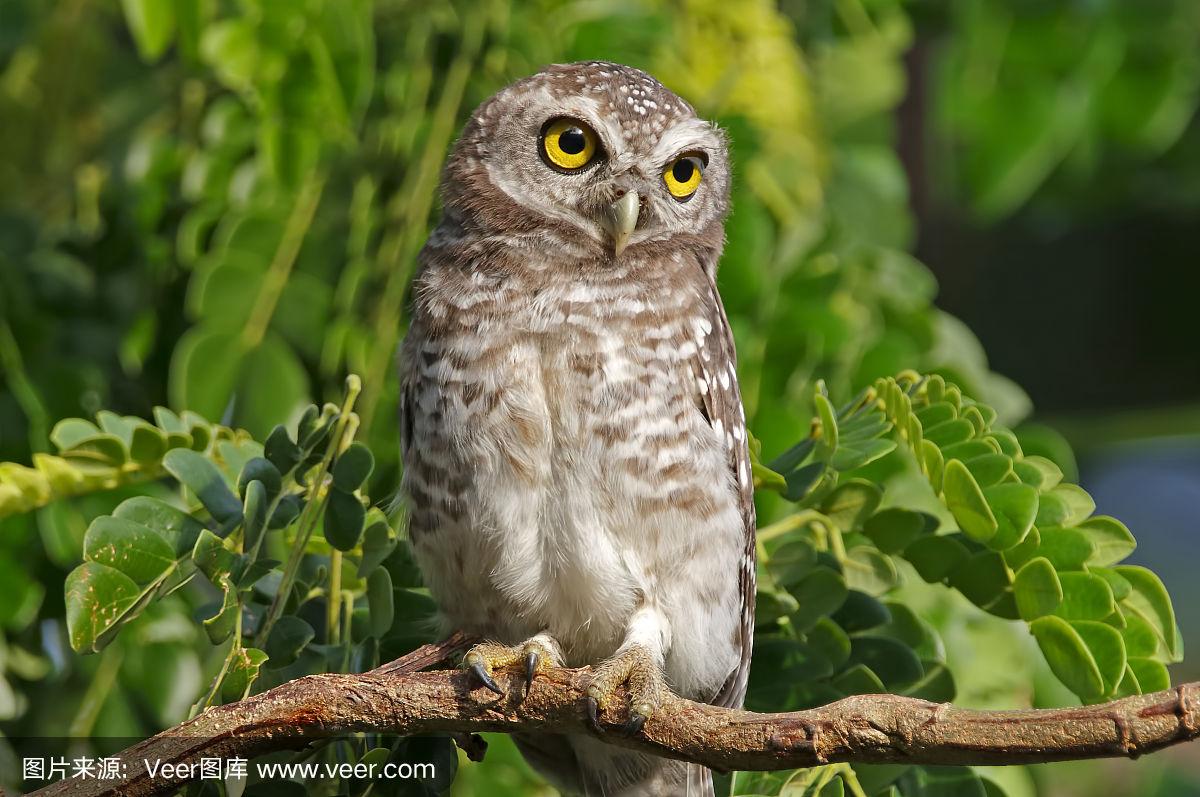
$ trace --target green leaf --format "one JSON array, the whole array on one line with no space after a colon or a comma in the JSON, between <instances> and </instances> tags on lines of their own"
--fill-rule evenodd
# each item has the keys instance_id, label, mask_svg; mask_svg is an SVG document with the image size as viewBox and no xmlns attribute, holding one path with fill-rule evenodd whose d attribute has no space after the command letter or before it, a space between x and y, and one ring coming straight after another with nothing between
<instances>
[{"instance_id":1,"label":"green leaf","mask_svg":"<svg viewBox=\"0 0 1200 797\"><path fill-rule=\"evenodd\" d=\"M988 797L987 792L981 780L970 768L948 766L924 769L925 781L921 789L921 797Z\"/></svg>"},{"instance_id":2,"label":"green leaf","mask_svg":"<svg viewBox=\"0 0 1200 797\"><path fill-rule=\"evenodd\" d=\"M148 61L157 60L166 50L173 38L175 29L175 3L164 0L122 0L122 6L126 20L141 57Z\"/></svg>"},{"instance_id":3,"label":"green leaf","mask_svg":"<svg viewBox=\"0 0 1200 797\"><path fill-rule=\"evenodd\" d=\"M964 461L964 463L978 484L985 489L1004 482L1013 471L1013 461L1007 454L991 453Z\"/></svg>"},{"instance_id":4,"label":"green leaf","mask_svg":"<svg viewBox=\"0 0 1200 797\"><path fill-rule=\"evenodd\" d=\"M899 508L888 508L875 513L863 523L863 531L882 552L888 554L898 554L924 532L928 517L922 513Z\"/></svg>"},{"instance_id":5,"label":"green leaf","mask_svg":"<svg viewBox=\"0 0 1200 797\"><path fill-rule=\"evenodd\" d=\"M920 446L920 453L918 457L922 470L926 475L931 486L936 493L941 493L943 486L944 464L940 449L930 441L922 440Z\"/></svg>"},{"instance_id":6,"label":"green leaf","mask_svg":"<svg viewBox=\"0 0 1200 797\"><path fill-rule=\"evenodd\" d=\"M245 499L247 486L250 482L256 480L260 482L264 488L266 496L273 498L279 493L282 487L282 477L279 470L270 461L263 457L253 457L243 465L238 476L238 493Z\"/></svg>"},{"instance_id":7,"label":"green leaf","mask_svg":"<svg viewBox=\"0 0 1200 797\"><path fill-rule=\"evenodd\" d=\"M828 462L837 450L839 441L839 432L834 408L827 397L819 389L814 392L814 406L817 412L820 424L818 429L817 450L817 456L820 460Z\"/></svg>"},{"instance_id":8,"label":"green leaf","mask_svg":"<svg viewBox=\"0 0 1200 797\"><path fill-rule=\"evenodd\" d=\"M931 398L932 403L915 411L915 415L925 429L933 428L940 424L958 418L958 409L949 403L936 401Z\"/></svg>"},{"instance_id":9,"label":"green leaf","mask_svg":"<svg viewBox=\"0 0 1200 797\"><path fill-rule=\"evenodd\" d=\"M1117 519L1107 516L1096 516L1081 522L1077 527L1087 535L1093 544L1094 552L1089 560L1090 564L1101 566L1116 564L1133 552L1136 547L1136 541L1126 526Z\"/></svg>"},{"instance_id":10,"label":"green leaf","mask_svg":"<svg viewBox=\"0 0 1200 797\"><path fill-rule=\"evenodd\" d=\"M367 594L370 617L370 626L372 635L381 639L391 629L394 617L394 598L392 582L389 572L384 568L378 568L373 571L368 579Z\"/></svg>"},{"instance_id":11,"label":"green leaf","mask_svg":"<svg viewBox=\"0 0 1200 797\"><path fill-rule=\"evenodd\" d=\"M785 591L772 589L760 584L755 597L755 621L758 626L767 626L783 617L790 615L799 609L799 604L793 596Z\"/></svg>"},{"instance_id":12,"label":"green leaf","mask_svg":"<svg viewBox=\"0 0 1200 797\"><path fill-rule=\"evenodd\" d=\"M1099 576L1090 573L1076 572L1065 572L1058 575L1062 585L1064 599L1056 614L1068 620L1085 620L1100 621L1112 614L1116 609L1113 593L1106 580Z\"/></svg>"},{"instance_id":13,"label":"green leaf","mask_svg":"<svg viewBox=\"0 0 1200 797\"><path fill-rule=\"evenodd\" d=\"M136 420L133 424L129 446L130 456L134 461L144 465L157 463L167 451L168 445L168 437L165 432L141 420Z\"/></svg>"},{"instance_id":14,"label":"green leaf","mask_svg":"<svg viewBox=\"0 0 1200 797\"><path fill-rule=\"evenodd\" d=\"M362 545L362 555L357 572L357 577L361 579L365 578L387 558L396 547L397 541L385 518L379 510L373 509L368 512L366 529L364 533Z\"/></svg>"},{"instance_id":15,"label":"green leaf","mask_svg":"<svg viewBox=\"0 0 1200 797\"><path fill-rule=\"evenodd\" d=\"M952 420L924 429L924 439L938 447L943 449L949 446L969 440L975 433L974 427L969 421L960 418Z\"/></svg>"},{"instance_id":16,"label":"green leaf","mask_svg":"<svg viewBox=\"0 0 1200 797\"><path fill-rule=\"evenodd\" d=\"M959 541L949 536L941 535L921 537L905 548L903 555L914 567L922 579L930 583L937 583L942 581L966 562L970 555L966 547Z\"/></svg>"},{"instance_id":17,"label":"green leaf","mask_svg":"<svg viewBox=\"0 0 1200 797\"><path fill-rule=\"evenodd\" d=\"M815 440L811 437L803 440L793 446L766 465L768 469L779 474L783 474L792 470L799 466L815 448Z\"/></svg>"},{"instance_id":18,"label":"green leaf","mask_svg":"<svg viewBox=\"0 0 1200 797\"><path fill-rule=\"evenodd\" d=\"M1082 488L1071 484L1060 484L1052 490L1042 494L1036 522L1040 529L1049 526L1073 526L1086 520L1095 509L1094 501Z\"/></svg>"},{"instance_id":19,"label":"green leaf","mask_svg":"<svg viewBox=\"0 0 1200 797\"><path fill-rule=\"evenodd\" d=\"M1038 554L1050 560L1057 570L1079 570L1092 556L1095 550L1094 545L1085 533L1076 528L1058 527L1039 527L1041 543L1038 550Z\"/></svg>"},{"instance_id":20,"label":"green leaf","mask_svg":"<svg viewBox=\"0 0 1200 797\"><path fill-rule=\"evenodd\" d=\"M851 641L845 630L836 622L829 618L821 618L805 635L805 641L821 653L833 668L840 668L848 659L851 648Z\"/></svg>"},{"instance_id":21,"label":"green leaf","mask_svg":"<svg viewBox=\"0 0 1200 797\"><path fill-rule=\"evenodd\" d=\"M295 662L300 652L316 637L313 628L305 621L295 615L282 615L271 630L265 645L264 649L269 658L270 668L275 669L284 667Z\"/></svg>"},{"instance_id":22,"label":"green leaf","mask_svg":"<svg viewBox=\"0 0 1200 797\"><path fill-rule=\"evenodd\" d=\"M856 545L847 550L847 557L843 564L843 574L848 587L876 595L880 595L896 586L900 578L895 565L890 557L869 545Z\"/></svg>"},{"instance_id":23,"label":"green leaf","mask_svg":"<svg viewBox=\"0 0 1200 797\"><path fill-rule=\"evenodd\" d=\"M1010 568L1018 570L1032 559L1039 555L1039 550L1041 543L1040 531L1034 526L1021 543L1004 551L1003 555Z\"/></svg>"},{"instance_id":24,"label":"green leaf","mask_svg":"<svg viewBox=\"0 0 1200 797\"><path fill-rule=\"evenodd\" d=\"M369 448L361 442L355 442L339 455L333 466L333 471L332 475L334 487L347 493L351 493L360 488L370 476L374 468L374 458Z\"/></svg>"},{"instance_id":25,"label":"green leaf","mask_svg":"<svg viewBox=\"0 0 1200 797\"><path fill-rule=\"evenodd\" d=\"M238 424L257 436L263 436L277 424L291 416L296 409L309 399L309 378L294 349L279 336L269 333L256 349L248 353L239 373L235 414Z\"/></svg>"},{"instance_id":26,"label":"green leaf","mask_svg":"<svg viewBox=\"0 0 1200 797\"><path fill-rule=\"evenodd\" d=\"M873 513L882 498L882 490L874 484L858 479L852 479L838 486L821 504L820 509L838 528L847 531L858 528L866 517Z\"/></svg>"},{"instance_id":27,"label":"green leaf","mask_svg":"<svg viewBox=\"0 0 1200 797\"><path fill-rule=\"evenodd\" d=\"M1013 582L1013 592L1021 618L1027 622L1053 613L1063 601L1063 589L1058 576L1052 564L1045 557L1038 557L1025 564L1017 573Z\"/></svg>"},{"instance_id":28,"label":"green leaf","mask_svg":"<svg viewBox=\"0 0 1200 797\"><path fill-rule=\"evenodd\" d=\"M1030 627L1052 671L1065 686L1086 701L1096 701L1105 695L1105 682L1100 670L1087 645L1076 630L1065 620L1054 616L1046 616L1033 621Z\"/></svg>"},{"instance_id":29,"label":"green leaf","mask_svg":"<svg viewBox=\"0 0 1200 797\"><path fill-rule=\"evenodd\" d=\"M886 694L888 689L880 678L866 665L859 663L850 667L833 679L832 685L845 695L858 694Z\"/></svg>"},{"instance_id":30,"label":"green leaf","mask_svg":"<svg viewBox=\"0 0 1200 797\"><path fill-rule=\"evenodd\" d=\"M242 699L249 694L251 688L258 677L262 666L269 658L264 651L254 648L238 648L232 655L228 672L222 686L222 697L225 702L232 702Z\"/></svg>"},{"instance_id":31,"label":"green leaf","mask_svg":"<svg viewBox=\"0 0 1200 797\"><path fill-rule=\"evenodd\" d=\"M1014 463L1014 470L1021 481L1041 491L1050 490L1060 483L1063 477L1061 469L1050 460L1040 456L1027 456Z\"/></svg>"},{"instance_id":32,"label":"green leaf","mask_svg":"<svg viewBox=\"0 0 1200 797\"><path fill-rule=\"evenodd\" d=\"M212 329L202 323L189 328L175 345L169 369L169 389L170 403L174 406L188 408L205 417L218 418L223 417L237 383L242 360L242 346L238 332Z\"/></svg>"},{"instance_id":33,"label":"green leaf","mask_svg":"<svg viewBox=\"0 0 1200 797\"><path fill-rule=\"evenodd\" d=\"M137 523L150 529L165 540L172 550L173 558L177 559L191 552L203 525L185 512L160 500L146 496L137 496L124 500L113 512L113 516Z\"/></svg>"},{"instance_id":34,"label":"green leaf","mask_svg":"<svg viewBox=\"0 0 1200 797\"><path fill-rule=\"evenodd\" d=\"M771 552L763 564L776 584L786 589L794 586L817 565L817 550L805 539L789 539Z\"/></svg>"},{"instance_id":35,"label":"green leaf","mask_svg":"<svg viewBox=\"0 0 1200 797\"><path fill-rule=\"evenodd\" d=\"M222 600L215 614L204 619L202 623L212 645L218 645L228 639L234 632L236 625L237 615L240 610L236 589L233 585L228 575L223 573L213 582L222 588Z\"/></svg>"},{"instance_id":36,"label":"green leaf","mask_svg":"<svg viewBox=\"0 0 1200 797\"><path fill-rule=\"evenodd\" d=\"M790 591L798 606L791 615L792 624L797 631L803 632L813 627L821 617L827 616L838 609L846 599L848 592L847 585L841 574L827 566L817 566Z\"/></svg>"},{"instance_id":37,"label":"green leaf","mask_svg":"<svg viewBox=\"0 0 1200 797\"><path fill-rule=\"evenodd\" d=\"M1010 575L1003 557L998 553L990 551L982 551L973 555L950 576L950 584L976 605L986 609L1000 597L1010 584Z\"/></svg>"},{"instance_id":38,"label":"green leaf","mask_svg":"<svg viewBox=\"0 0 1200 797\"><path fill-rule=\"evenodd\" d=\"M1132 585L1124 578L1109 568L1089 566L1087 571L1104 579L1107 583L1112 592L1114 599L1119 602L1125 599L1132 591Z\"/></svg>"},{"instance_id":39,"label":"green leaf","mask_svg":"<svg viewBox=\"0 0 1200 797\"><path fill-rule=\"evenodd\" d=\"M956 697L957 689L952 672L947 666L936 661L922 661L922 665L925 671L924 677L903 691L904 695L937 703L946 703L951 701Z\"/></svg>"},{"instance_id":40,"label":"green leaf","mask_svg":"<svg viewBox=\"0 0 1200 797\"><path fill-rule=\"evenodd\" d=\"M892 600L884 603L892 618L886 625L875 633L897 639L911 648L921 659L939 659L943 654L941 641L931 625L920 618L908 605L896 600Z\"/></svg>"},{"instance_id":41,"label":"green leaf","mask_svg":"<svg viewBox=\"0 0 1200 797\"><path fill-rule=\"evenodd\" d=\"M329 491L324 522L324 531L326 539L332 547L342 551L352 550L358 543L363 533L366 511L361 502L355 495L334 488Z\"/></svg>"},{"instance_id":42,"label":"green leaf","mask_svg":"<svg viewBox=\"0 0 1200 797\"><path fill-rule=\"evenodd\" d=\"M66 620L71 647L78 652L94 652L100 650L106 633L120 623L124 615L137 604L142 592L135 582L122 572L97 562L85 562L68 574L65 584Z\"/></svg>"},{"instance_id":43,"label":"green leaf","mask_svg":"<svg viewBox=\"0 0 1200 797\"><path fill-rule=\"evenodd\" d=\"M856 633L888 624L892 619L890 611L884 604L868 593L851 589L842 605L830 618L846 633Z\"/></svg>"},{"instance_id":44,"label":"green leaf","mask_svg":"<svg viewBox=\"0 0 1200 797\"><path fill-rule=\"evenodd\" d=\"M153 410L156 425L167 433L167 449L182 448L192 448L194 442L188 426L175 413L164 407L156 406Z\"/></svg>"},{"instance_id":45,"label":"green leaf","mask_svg":"<svg viewBox=\"0 0 1200 797\"><path fill-rule=\"evenodd\" d=\"M776 472L756 461L752 461L751 468L754 486L756 491L770 490L783 494L788 490L788 483L784 476Z\"/></svg>"},{"instance_id":46,"label":"green leaf","mask_svg":"<svg viewBox=\"0 0 1200 797\"><path fill-rule=\"evenodd\" d=\"M91 523L84 537L84 556L86 560L109 566L121 572L138 584L144 585L154 581L173 569L175 562L174 551L168 542L149 528L127 519L110 516L99 516Z\"/></svg>"},{"instance_id":47,"label":"green leaf","mask_svg":"<svg viewBox=\"0 0 1200 797\"><path fill-rule=\"evenodd\" d=\"M1009 482L986 488L983 492L986 501L992 512L997 524L997 531L986 543L995 550L1005 550L1021 543L1032 527L1036 516L1039 503L1037 490L1027 485Z\"/></svg>"},{"instance_id":48,"label":"green leaf","mask_svg":"<svg viewBox=\"0 0 1200 797\"><path fill-rule=\"evenodd\" d=\"M271 517L268 524L268 529L276 529L283 528L295 521L301 513L304 501L297 494L288 494L283 496Z\"/></svg>"},{"instance_id":49,"label":"green leaf","mask_svg":"<svg viewBox=\"0 0 1200 797\"><path fill-rule=\"evenodd\" d=\"M243 510L243 549L248 553L256 550L266 529L268 518L267 513L270 501L267 491L262 482L257 480L250 481L245 490L245 500Z\"/></svg>"},{"instance_id":50,"label":"green leaf","mask_svg":"<svg viewBox=\"0 0 1200 797\"><path fill-rule=\"evenodd\" d=\"M1171 687L1170 676L1166 667L1161 663L1149 658L1134 658L1130 657L1127 664L1136 677L1143 694L1166 690Z\"/></svg>"},{"instance_id":51,"label":"green leaf","mask_svg":"<svg viewBox=\"0 0 1200 797\"><path fill-rule=\"evenodd\" d=\"M848 661L852 664L861 664L867 667L878 676L889 689L894 690L904 685L913 683L923 678L924 672L919 659L907 645L889 637L870 635L852 637L852 650Z\"/></svg>"},{"instance_id":52,"label":"green leaf","mask_svg":"<svg viewBox=\"0 0 1200 797\"><path fill-rule=\"evenodd\" d=\"M211 424L202 416L190 410L186 410L181 413L180 418L192 438L191 449L198 452L206 451L213 436L213 429Z\"/></svg>"},{"instance_id":53,"label":"green leaf","mask_svg":"<svg viewBox=\"0 0 1200 797\"><path fill-rule=\"evenodd\" d=\"M895 450L896 446L895 441L888 439L870 439L866 440L849 442L843 440L830 461L830 466L840 472L844 472L856 469L875 461Z\"/></svg>"},{"instance_id":54,"label":"green leaf","mask_svg":"<svg viewBox=\"0 0 1200 797\"><path fill-rule=\"evenodd\" d=\"M998 524L980 488L963 463L957 460L951 460L946 463L943 478L943 492L946 504L962 531L969 537L979 542L986 543L995 535L998 529Z\"/></svg>"},{"instance_id":55,"label":"green leaf","mask_svg":"<svg viewBox=\"0 0 1200 797\"><path fill-rule=\"evenodd\" d=\"M805 498L821 481L829 468L822 462L813 462L786 474L784 497L789 501L798 502Z\"/></svg>"},{"instance_id":56,"label":"green leaf","mask_svg":"<svg viewBox=\"0 0 1200 797\"><path fill-rule=\"evenodd\" d=\"M200 43L200 52L205 62L209 64L224 84L233 90L247 90L253 83L260 61L258 44L254 26L248 20L234 19L209 24L205 27Z\"/></svg>"},{"instance_id":57,"label":"green leaf","mask_svg":"<svg viewBox=\"0 0 1200 797\"><path fill-rule=\"evenodd\" d=\"M1129 612L1125 617L1126 625L1122 632L1127 652L1130 657L1153 657L1158 651L1160 643L1159 635L1153 626L1135 613Z\"/></svg>"},{"instance_id":58,"label":"green leaf","mask_svg":"<svg viewBox=\"0 0 1200 797\"><path fill-rule=\"evenodd\" d=\"M1182 656L1182 646L1177 634L1175 615L1168 593L1157 575L1142 566L1118 566L1112 569L1128 581L1134 591L1124 600L1124 605L1150 624L1164 644L1169 655L1176 660Z\"/></svg>"},{"instance_id":59,"label":"green leaf","mask_svg":"<svg viewBox=\"0 0 1200 797\"><path fill-rule=\"evenodd\" d=\"M302 453L283 425L276 425L264 443L264 457L272 463L280 473L288 473L299 463L302 457Z\"/></svg>"},{"instance_id":60,"label":"green leaf","mask_svg":"<svg viewBox=\"0 0 1200 797\"><path fill-rule=\"evenodd\" d=\"M111 434L99 433L88 437L77 440L69 447L61 451L62 456L69 459L103 463L117 466L124 465L129 457L125 445L120 438Z\"/></svg>"},{"instance_id":61,"label":"green leaf","mask_svg":"<svg viewBox=\"0 0 1200 797\"><path fill-rule=\"evenodd\" d=\"M827 783L816 793L815 797L845 797L845 784L841 777L836 777Z\"/></svg>"},{"instance_id":62,"label":"green leaf","mask_svg":"<svg viewBox=\"0 0 1200 797\"><path fill-rule=\"evenodd\" d=\"M994 444L984 439L973 439L944 447L942 451L943 456L946 460L957 459L969 466L969 462L974 459L998 453Z\"/></svg>"},{"instance_id":63,"label":"green leaf","mask_svg":"<svg viewBox=\"0 0 1200 797\"><path fill-rule=\"evenodd\" d=\"M227 547L224 540L205 528L198 536L192 552L192 558L198 570L202 573L215 585L219 585L222 577L230 575L238 563L238 555Z\"/></svg>"},{"instance_id":64,"label":"green leaf","mask_svg":"<svg viewBox=\"0 0 1200 797\"><path fill-rule=\"evenodd\" d=\"M81 418L68 418L58 422L50 433L50 439L60 451L68 450L80 442L102 434L101 430L94 424Z\"/></svg>"},{"instance_id":65,"label":"green leaf","mask_svg":"<svg viewBox=\"0 0 1200 797\"><path fill-rule=\"evenodd\" d=\"M167 453L163 461L164 467L179 481L191 490L222 528L231 529L241 518L242 504L230 489L216 466L208 459L199 453L185 449L175 449Z\"/></svg>"},{"instance_id":66,"label":"green leaf","mask_svg":"<svg viewBox=\"0 0 1200 797\"><path fill-rule=\"evenodd\" d=\"M1088 621L1075 621L1070 624L1087 646L1097 667L1103 682L1103 698L1115 693L1126 669L1126 651L1120 633L1109 625L1100 622Z\"/></svg>"}]
</instances>

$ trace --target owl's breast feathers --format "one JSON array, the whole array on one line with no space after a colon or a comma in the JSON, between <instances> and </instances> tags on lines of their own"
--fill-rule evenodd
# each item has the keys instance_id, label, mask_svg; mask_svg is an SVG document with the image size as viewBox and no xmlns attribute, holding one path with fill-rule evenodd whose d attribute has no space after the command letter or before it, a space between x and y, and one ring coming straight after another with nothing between
<instances>
[{"instance_id":1,"label":"owl's breast feathers","mask_svg":"<svg viewBox=\"0 0 1200 797\"><path fill-rule=\"evenodd\" d=\"M519 247L462 242L433 236L413 291L413 318L402 356L401 428L413 544L434 595L450 623L513 641L551 627L571 662L591 663L612 653L636 604L648 597L663 606L672 623L666 674L681 694L738 706L744 693L753 624L753 508L745 430L728 325L712 280L714 251L661 248L612 263L558 261Z\"/></svg>"}]
</instances>

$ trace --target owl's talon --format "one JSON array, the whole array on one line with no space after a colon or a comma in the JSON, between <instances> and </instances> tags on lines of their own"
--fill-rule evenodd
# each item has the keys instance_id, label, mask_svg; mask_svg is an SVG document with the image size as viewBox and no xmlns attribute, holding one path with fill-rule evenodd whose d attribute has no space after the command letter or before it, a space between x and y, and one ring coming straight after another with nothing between
<instances>
[{"instance_id":1,"label":"owl's talon","mask_svg":"<svg viewBox=\"0 0 1200 797\"><path fill-rule=\"evenodd\" d=\"M589 722L594 731L600 733L602 730L599 719L599 707L597 699L589 695L585 699L585 707Z\"/></svg>"},{"instance_id":2,"label":"owl's talon","mask_svg":"<svg viewBox=\"0 0 1200 797\"><path fill-rule=\"evenodd\" d=\"M621 726L622 730L629 735L636 735L641 732L648 718L653 714L667 688L657 663L646 649L639 647L631 647L601 664L587 690L586 706L591 725L598 733L602 730L599 719L599 712L608 704L620 686L626 686L629 694L629 716Z\"/></svg>"},{"instance_id":3,"label":"owl's talon","mask_svg":"<svg viewBox=\"0 0 1200 797\"><path fill-rule=\"evenodd\" d=\"M519 646L512 647L493 642L484 642L471 649L463 659L463 668L471 673L481 685L498 695L507 694L493 676L494 670L519 668L525 679L524 694L528 696L533 679L540 672L551 666L560 666L561 658L555 642L543 634L528 640Z\"/></svg>"},{"instance_id":4,"label":"owl's talon","mask_svg":"<svg viewBox=\"0 0 1200 797\"><path fill-rule=\"evenodd\" d=\"M489 671L490 667L484 656L473 649L464 659L464 665L484 687L497 694L502 696L506 693L495 681Z\"/></svg>"},{"instance_id":5,"label":"owl's talon","mask_svg":"<svg viewBox=\"0 0 1200 797\"><path fill-rule=\"evenodd\" d=\"M531 650L527 655L525 661L525 673L526 677L525 690L525 696L528 697L533 681L537 673L541 657L536 651Z\"/></svg>"}]
</instances>

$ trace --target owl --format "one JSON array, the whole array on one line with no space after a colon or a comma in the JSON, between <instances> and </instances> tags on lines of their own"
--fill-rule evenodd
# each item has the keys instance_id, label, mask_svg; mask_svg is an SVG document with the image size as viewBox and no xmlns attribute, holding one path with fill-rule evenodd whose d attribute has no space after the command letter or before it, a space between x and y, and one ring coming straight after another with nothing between
<instances>
[{"instance_id":1,"label":"owl","mask_svg":"<svg viewBox=\"0 0 1200 797\"><path fill-rule=\"evenodd\" d=\"M755 585L755 520L746 431L730 330L715 281L729 203L730 167L726 137L646 72L605 61L554 65L499 92L476 109L448 158L442 184L443 216L421 252L412 290L411 325L401 351L400 420L405 492L413 552L446 625L487 639L463 659L481 689L503 692L493 675L505 668L527 683L555 666L594 668L583 711L592 719L593 735L517 735L516 741L528 761L563 792L578 795L709 795L713 789L710 772L697 765L649 756L604 743L604 733L638 733L669 690L690 699L736 708L743 703L751 655ZM623 725L600 724L612 710Z\"/></svg>"}]
</instances>

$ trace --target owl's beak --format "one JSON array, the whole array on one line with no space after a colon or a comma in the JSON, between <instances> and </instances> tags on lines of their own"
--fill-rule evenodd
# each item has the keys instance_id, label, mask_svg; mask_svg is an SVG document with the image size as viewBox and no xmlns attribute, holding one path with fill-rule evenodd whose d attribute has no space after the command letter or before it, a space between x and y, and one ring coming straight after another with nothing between
<instances>
[{"instance_id":1,"label":"owl's beak","mask_svg":"<svg viewBox=\"0 0 1200 797\"><path fill-rule=\"evenodd\" d=\"M629 190L618 199L609 205L606 210L604 223L609 232L612 239L614 256L619 256L627 246L638 221L640 209L640 199L637 191Z\"/></svg>"}]
</instances>

